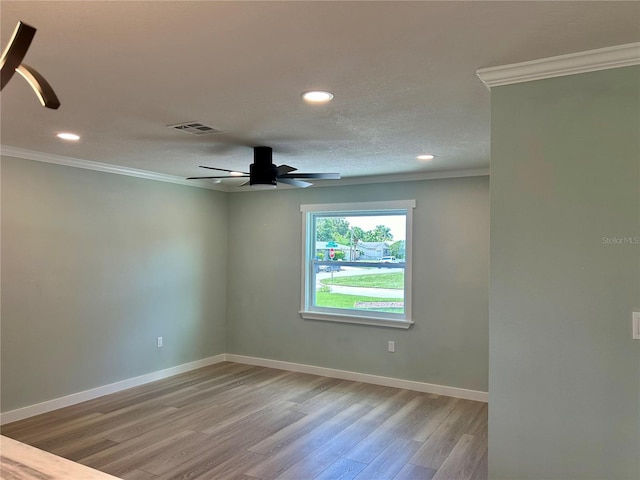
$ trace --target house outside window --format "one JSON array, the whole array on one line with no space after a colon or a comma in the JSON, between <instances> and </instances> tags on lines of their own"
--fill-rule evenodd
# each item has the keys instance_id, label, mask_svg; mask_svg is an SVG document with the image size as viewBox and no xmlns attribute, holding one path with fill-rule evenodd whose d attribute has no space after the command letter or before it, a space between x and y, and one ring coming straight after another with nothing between
<instances>
[{"instance_id":1,"label":"house outside window","mask_svg":"<svg viewBox=\"0 0 640 480\"><path fill-rule=\"evenodd\" d=\"M400 201L305 205L301 206L303 229L302 233L303 253L301 316L306 319L321 320L403 328L408 328L413 323L411 315L411 248L412 216L415 200Z\"/></svg>"}]
</instances>

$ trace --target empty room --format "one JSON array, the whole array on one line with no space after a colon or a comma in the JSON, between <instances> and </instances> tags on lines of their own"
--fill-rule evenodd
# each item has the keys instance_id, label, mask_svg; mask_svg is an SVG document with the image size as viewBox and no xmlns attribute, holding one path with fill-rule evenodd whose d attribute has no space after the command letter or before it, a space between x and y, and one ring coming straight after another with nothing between
<instances>
[{"instance_id":1,"label":"empty room","mask_svg":"<svg viewBox=\"0 0 640 480\"><path fill-rule=\"evenodd\" d=\"M636 480L640 477L640 1L1 1L0 6L1 93L0 102L0 479L242 480Z\"/></svg>"}]
</instances>

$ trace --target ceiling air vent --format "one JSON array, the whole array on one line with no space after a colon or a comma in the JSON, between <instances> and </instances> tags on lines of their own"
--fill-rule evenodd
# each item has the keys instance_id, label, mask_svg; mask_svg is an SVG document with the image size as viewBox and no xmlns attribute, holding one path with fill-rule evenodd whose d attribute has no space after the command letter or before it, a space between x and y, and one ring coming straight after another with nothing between
<instances>
[{"instance_id":1,"label":"ceiling air vent","mask_svg":"<svg viewBox=\"0 0 640 480\"><path fill-rule=\"evenodd\" d=\"M222 133L222 130L219 130L207 125L197 122L188 122L172 125L168 125L168 127L182 132L194 135L207 135L211 134Z\"/></svg>"}]
</instances>

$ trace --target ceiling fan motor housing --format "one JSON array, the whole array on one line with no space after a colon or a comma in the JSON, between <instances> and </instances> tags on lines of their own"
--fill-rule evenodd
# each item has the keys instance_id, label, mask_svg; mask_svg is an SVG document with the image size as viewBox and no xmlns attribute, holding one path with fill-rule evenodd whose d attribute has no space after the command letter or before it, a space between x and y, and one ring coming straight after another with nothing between
<instances>
[{"instance_id":1,"label":"ceiling fan motor housing","mask_svg":"<svg viewBox=\"0 0 640 480\"><path fill-rule=\"evenodd\" d=\"M256 185L277 187L277 169L272 160L272 147L259 146L261 147L254 147L254 162L250 166L250 185L252 186Z\"/></svg>"}]
</instances>

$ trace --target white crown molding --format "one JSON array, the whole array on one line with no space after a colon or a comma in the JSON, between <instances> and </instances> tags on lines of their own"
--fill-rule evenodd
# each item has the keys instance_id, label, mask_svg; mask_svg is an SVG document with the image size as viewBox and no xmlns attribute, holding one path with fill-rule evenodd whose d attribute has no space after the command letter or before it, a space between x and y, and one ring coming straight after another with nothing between
<instances>
[{"instance_id":1,"label":"white crown molding","mask_svg":"<svg viewBox=\"0 0 640 480\"><path fill-rule=\"evenodd\" d=\"M91 161L30 150L22 148L5 145L0 145L0 154L5 156L79 168L140 178L201 188L226 191L225 187L221 185L212 183L205 180L187 180L181 177L142 170L121 166Z\"/></svg>"},{"instance_id":2,"label":"white crown molding","mask_svg":"<svg viewBox=\"0 0 640 480\"><path fill-rule=\"evenodd\" d=\"M470 177L483 176L490 176L490 168L474 168L472 169L449 170L441 171L398 174L381 175L357 177L348 177L337 180L317 180L311 188L327 187L361 185L385 183L417 181L441 179ZM226 191L234 193L251 192L251 189L246 189L230 188ZM278 189L293 189L297 187L285 186L278 186Z\"/></svg>"},{"instance_id":3,"label":"white crown molding","mask_svg":"<svg viewBox=\"0 0 640 480\"><path fill-rule=\"evenodd\" d=\"M357 177L349 177L338 180L329 180L317 184L318 187L329 186L338 186L384 183L430 180L438 179L457 178L479 176L487 176L491 174L489 168L468 168L468 169L436 171L428 172L418 172L399 174L380 175Z\"/></svg>"},{"instance_id":4,"label":"white crown molding","mask_svg":"<svg viewBox=\"0 0 640 480\"><path fill-rule=\"evenodd\" d=\"M640 42L581 52L501 66L477 69L476 74L489 89L494 87L557 77L629 66L640 64Z\"/></svg>"},{"instance_id":5,"label":"white crown molding","mask_svg":"<svg viewBox=\"0 0 640 480\"><path fill-rule=\"evenodd\" d=\"M369 184L399 182L416 181L427 180L484 176L490 176L490 170L487 166L482 168L471 168L456 170L447 170L426 172L399 174L395 174L371 176L347 178L340 181L339 185L346 185Z\"/></svg>"},{"instance_id":6,"label":"white crown molding","mask_svg":"<svg viewBox=\"0 0 640 480\"><path fill-rule=\"evenodd\" d=\"M121 166L68 157L0 144L0 154L5 156L61 165L140 178L220 191L238 193L245 193L255 191L250 188L239 188L234 185L227 185L220 183L213 183L206 180L187 180L180 177ZM349 177L339 180L322 180L318 181L310 188L317 187L343 186L369 184L414 181L475 176L489 176L489 168L477 168L473 169L450 170L443 171L355 177ZM287 185L280 185L277 189L286 189L295 188Z\"/></svg>"}]
</instances>

